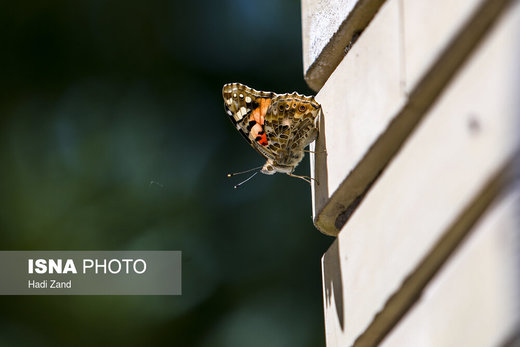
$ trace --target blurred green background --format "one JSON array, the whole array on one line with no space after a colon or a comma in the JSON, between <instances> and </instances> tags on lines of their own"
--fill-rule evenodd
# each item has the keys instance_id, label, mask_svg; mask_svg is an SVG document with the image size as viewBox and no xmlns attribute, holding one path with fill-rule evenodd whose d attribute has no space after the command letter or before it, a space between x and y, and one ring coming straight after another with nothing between
<instances>
[{"instance_id":1,"label":"blurred green background","mask_svg":"<svg viewBox=\"0 0 520 347\"><path fill-rule=\"evenodd\" d=\"M298 0L146 1L125 0L33 1L4 1L0 6L0 82L0 246L5 250L183 250L183 296L40 296L0 297L0 345L89 345L258 346L324 346L321 287L320 258L332 240L320 234L312 225L310 187L305 182L279 174L271 177L259 175L238 190L232 188L242 177L225 178L226 173L262 165L264 161L238 134L225 115L220 89L225 82L241 82L259 90L311 93L303 81L302 68L300 4ZM296 172L308 173L308 158Z\"/></svg>"}]
</instances>

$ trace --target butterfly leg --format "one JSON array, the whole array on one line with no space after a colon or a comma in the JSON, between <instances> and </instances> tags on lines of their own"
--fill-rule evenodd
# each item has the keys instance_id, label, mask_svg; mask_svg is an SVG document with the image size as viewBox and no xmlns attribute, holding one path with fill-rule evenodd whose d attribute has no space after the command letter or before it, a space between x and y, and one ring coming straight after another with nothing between
<instances>
[{"instance_id":1,"label":"butterfly leg","mask_svg":"<svg viewBox=\"0 0 520 347\"><path fill-rule=\"evenodd\" d=\"M327 151L325 150L319 151L303 150L304 152L316 154L317 153L325 153L326 155Z\"/></svg>"},{"instance_id":2,"label":"butterfly leg","mask_svg":"<svg viewBox=\"0 0 520 347\"><path fill-rule=\"evenodd\" d=\"M319 186L319 182L315 179L311 177L307 176L303 176L297 175L291 173L287 173L287 175L289 175L291 177L299 178L309 183L310 184L312 184L312 181L310 180L314 180Z\"/></svg>"}]
</instances>

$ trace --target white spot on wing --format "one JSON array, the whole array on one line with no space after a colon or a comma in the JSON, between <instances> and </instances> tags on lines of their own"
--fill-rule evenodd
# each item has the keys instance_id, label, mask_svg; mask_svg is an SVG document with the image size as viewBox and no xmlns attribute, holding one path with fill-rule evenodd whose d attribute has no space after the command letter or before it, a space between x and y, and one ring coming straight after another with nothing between
<instances>
[{"instance_id":1,"label":"white spot on wing","mask_svg":"<svg viewBox=\"0 0 520 347\"><path fill-rule=\"evenodd\" d=\"M246 103L251 103L252 100L251 99L248 95L245 99Z\"/></svg>"},{"instance_id":2,"label":"white spot on wing","mask_svg":"<svg viewBox=\"0 0 520 347\"><path fill-rule=\"evenodd\" d=\"M245 107L241 107L236 113L234 116L235 120L239 121L240 120L246 115L247 111Z\"/></svg>"}]
</instances>

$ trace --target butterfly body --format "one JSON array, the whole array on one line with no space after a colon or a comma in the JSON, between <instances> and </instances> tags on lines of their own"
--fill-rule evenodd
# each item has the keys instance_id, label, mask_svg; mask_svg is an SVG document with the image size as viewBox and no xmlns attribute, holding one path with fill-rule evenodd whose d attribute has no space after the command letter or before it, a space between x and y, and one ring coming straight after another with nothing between
<instances>
[{"instance_id":1,"label":"butterfly body","mask_svg":"<svg viewBox=\"0 0 520 347\"><path fill-rule=\"evenodd\" d=\"M278 94L271 92L258 91L239 83L232 83L224 85L222 92L226 111L236 128L254 149L258 151L267 160L260 172L270 175L278 172L302 178L292 174L294 170L304 157L304 148L316 139L318 135L318 130L316 126L316 121L321 112L321 106L311 97L304 96L297 93Z\"/></svg>"}]
</instances>

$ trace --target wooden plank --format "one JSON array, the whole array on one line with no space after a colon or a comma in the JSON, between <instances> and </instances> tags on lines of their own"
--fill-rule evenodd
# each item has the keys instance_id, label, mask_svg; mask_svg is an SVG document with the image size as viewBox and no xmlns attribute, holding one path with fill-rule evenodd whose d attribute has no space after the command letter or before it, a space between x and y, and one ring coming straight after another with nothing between
<instances>
[{"instance_id":1,"label":"wooden plank","mask_svg":"<svg viewBox=\"0 0 520 347\"><path fill-rule=\"evenodd\" d=\"M316 91L320 89L343 58L356 39L368 24L384 1L385 0L343 0L339 1L317 0L301 0L302 12L303 65L305 78L309 86Z\"/></svg>"},{"instance_id":2,"label":"wooden plank","mask_svg":"<svg viewBox=\"0 0 520 347\"><path fill-rule=\"evenodd\" d=\"M404 45L402 17L414 16L413 9L418 6L403 9L398 0L388 0L381 9L347 57L343 60L316 98L323 105L324 115L321 125L320 137L315 145L319 153L311 158L311 173L321 184L313 189L313 216L316 227L324 233L335 237L372 183L399 149L402 144L462 65L510 1L506 0L471 0L472 7L466 5L458 16L446 16L449 20L465 22L461 30L459 22L424 23L452 29L441 31L450 36L441 42L434 41L433 46L426 40L416 39L433 58L428 60L413 85L410 81L410 71L406 57L408 48ZM434 29L424 25L425 38L427 32Z\"/></svg>"},{"instance_id":3,"label":"wooden plank","mask_svg":"<svg viewBox=\"0 0 520 347\"><path fill-rule=\"evenodd\" d=\"M520 225L519 215L520 207L520 186L496 202L472 231L469 239L428 286L418 302L383 342L382 346L388 347L441 346L471 346L476 347L501 346L519 332L520 323L520 236L518 232Z\"/></svg>"},{"instance_id":4,"label":"wooden plank","mask_svg":"<svg viewBox=\"0 0 520 347\"><path fill-rule=\"evenodd\" d=\"M348 191L348 201L344 202L343 195L330 201L333 193L338 190L348 172L359 164L371 143L386 130L393 117L403 105L405 98L404 91L400 86L400 81L404 77L400 74L399 18L398 0L392 0L385 3L375 19L366 30L346 60L341 63L315 99L323 105L324 115L320 120L320 136L310 149L320 152L317 156L311 155L311 174L319 181L320 185L313 185L313 214L316 226L324 233L335 235L339 229L334 226L336 216L345 210L353 199L363 193L368 182L352 180L353 184L343 190ZM328 204L331 211L323 210ZM326 147L327 153L322 154Z\"/></svg>"},{"instance_id":5,"label":"wooden plank","mask_svg":"<svg viewBox=\"0 0 520 347\"><path fill-rule=\"evenodd\" d=\"M481 0L449 1L451 0L436 1L433 9L432 4L424 1L408 0L402 0L403 6L403 28L405 53L404 60L406 65L405 69L407 92L411 92L434 64L445 53L454 37L463 31L469 20L480 15L478 12L486 2ZM498 0L493 6L501 5ZM488 14L491 10L486 10Z\"/></svg>"},{"instance_id":6,"label":"wooden plank","mask_svg":"<svg viewBox=\"0 0 520 347\"><path fill-rule=\"evenodd\" d=\"M381 339L409 307L420 292L496 195L502 184L501 179L517 150L516 128L519 105L515 98L520 94L518 82L511 70L519 60L520 43L516 38L520 28L520 6L516 3L489 36L427 115L370 191L336 240L337 260L330 260L328 251L323 260L325 320L328 346L348 346L356 342L360 345L373 345ZM335 270L328 271L327 266L335 263L340 272L341 284L329 277ZM341 301L336 297L341 287Z\"/></svg>"}]
</instances>

